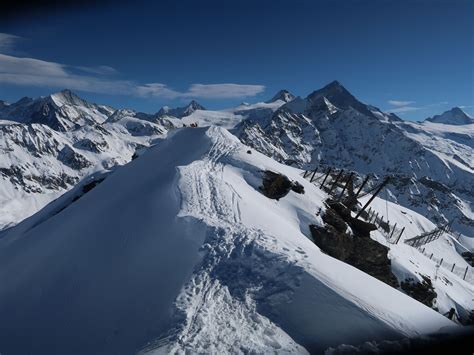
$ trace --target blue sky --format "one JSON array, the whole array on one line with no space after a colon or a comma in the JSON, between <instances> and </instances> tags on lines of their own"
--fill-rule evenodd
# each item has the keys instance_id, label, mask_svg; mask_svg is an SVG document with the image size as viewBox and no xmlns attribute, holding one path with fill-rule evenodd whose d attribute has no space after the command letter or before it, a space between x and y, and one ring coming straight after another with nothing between
<instances>
[{"instance_id":1,"label":"blue sky","mask_svg":"<svg viewBox=\"0 0 474 355\"><path fill-rule=\"evenodd\" d=\"M52 5L40 8L27 6L15 9L0 20L0 99L14 101L24 96L46 95L67 87L89 100L119 107L129 107L147 112L156 112L164 103L173 106L195 99L209 108L225 108L245 101L252 102L266 100L283 87L298 95L304 96L333 80L338 80L360 100L386 110L393 110L405 119L421 119L460 105L469 113L474 113L474 2L469 0L424 0L268 1L264 0L216 1L152 1L134 0L70 6L59 8Z\"/></svg>"}]
</instances>

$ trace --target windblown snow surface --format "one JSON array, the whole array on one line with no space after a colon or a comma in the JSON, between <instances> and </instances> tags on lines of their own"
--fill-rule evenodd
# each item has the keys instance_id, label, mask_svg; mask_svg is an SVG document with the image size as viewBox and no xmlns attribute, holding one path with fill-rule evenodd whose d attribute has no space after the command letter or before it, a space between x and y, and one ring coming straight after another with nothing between
<instances>
[{"instance_id":1,"label":"windblown snow surface","mask_svg":"<svg viewBox=\"0 0 474 355\"><path fill-rule=\"evenodd\" d=\"M454 323L431 309L370 276L321 252L309 239L309 223L322 224L316 213L322 207L325 194L300 176L300 170L282 165L246 147L222 127L179 129L135 160L111 173L100 185L73 202L78 186L18 225L0 234L0 352L7 354L128 354L136 352L151 353L210 353L317 352L342 344L358 344L367 340L387 340L433 332ZM290 193L278 201L269 199L259 192L263 169L285 174L305 186L305 194Z\"/></svg>"}]
</instances>

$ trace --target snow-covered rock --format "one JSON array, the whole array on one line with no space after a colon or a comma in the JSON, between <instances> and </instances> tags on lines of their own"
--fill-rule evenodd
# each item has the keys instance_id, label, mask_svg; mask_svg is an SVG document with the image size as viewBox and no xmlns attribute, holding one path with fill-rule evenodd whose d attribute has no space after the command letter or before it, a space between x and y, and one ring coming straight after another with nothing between
<instances>
[{"instance_id":1,"label":"snow-covered rock","mask_svg":"<svg viewBox=\"0 0 474 355\"><path fill-rule=\"evenodd\" d=\"M295 97L292 93L285 89L279 91L266 103L271 103L273 102L280 101L289 102L296 98Z\"/></svg>"},{"instance_id":2,"label":"snow-covered rock","mask_svg":"<svg viewBox=\"0 0 474 355\"><path fill-rule=\"evenodd\" d=\"M180 128L127 165L117 169L92 189L79 185L27 220L0 234L0 341L2 352L9 354L38 353L135 353L141 349L143 353L293 353L320 352L340 344L359 344L365 341L381 341L434 332L453 323L438 313L374 278L321 252L310 239L309 224L322 224L321 217L314 213L324 208L325 193L301 177L300 170L282 165L258 152L247 154L248 148L223 128ZM304 186L304 195L291 192L279 200L268 199L259 190L265 169L280 173Z\"/></svg>"}]
</instances>

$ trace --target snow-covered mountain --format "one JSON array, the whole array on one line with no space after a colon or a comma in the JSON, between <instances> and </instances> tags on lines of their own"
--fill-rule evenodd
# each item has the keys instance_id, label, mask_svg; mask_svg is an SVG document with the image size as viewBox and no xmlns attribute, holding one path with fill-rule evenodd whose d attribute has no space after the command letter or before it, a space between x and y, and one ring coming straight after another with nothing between
<instances>
[{"instance_id":1,"label":"snow-covered mountain","mask_svg":"<svg viewBox=\"0 0 474 355\"><path fill-rule=\"evenodd\" d=\"M189 104L183 107L171 108L167 106L162 107L157 113L156 116L161 117L169 116L178 118L182 118L190 115L197 110L206 110L204 107L194 100L192 100Z\"/></svg>"},{"instance_id":2,"label":"snow-covered mountain","mask_svg":"<svg viewBox=\"0 0 474 355\"><path fill-rule=\"evenodd\" d=\"M80 98L68 89L43 98L33 99L26 97L12 104L6 105L0 105L0 119L9 120L27 124L34 123L44 124L57 131L67 131L89 124L99 124L104 122L115 110L109 106L92 104Z\"/></svg>"},{"instance_id":3,"label":"snow-covered mountain","mask_svg":"<svg viewBox=\"0 0 474 355\"><path fill-rule=\"evenodd\" d=\"M0 230L17 223L26 217L34 213L72 187L84 177L95 171L107 169L127 163L137 150L150 145L158 138L163 138L170 129L195 124L202 126L214 125L231 128L247 117L269 117L286 101L278 99L270 103L259 103L218 111L207 110L195 101L184 107L173 109L162 108L158 113L150 114L123 108L115 110L109 106L92 104L81 98L68 89L48 96L35 99L24 98L12 104L0 101L0 150L2 154L0 161Z\"/></svg>"},{"instance_id":4,"label":"snow-covered mountain","mask_svg":"<svg viewBox=\"0 0 474 355\"><path fill-rule=\"evenodd\" d=\"M474 118L469 115L460 108L459 107L455 107L439 115L434 116L426 119L426 121L434 123L438 123L452 125L465 125L474 124Z\"/></svg>"},{"instance_id":5,"label":"snow-covered mountain","mask_svg":"<svg viewBox=\"0 0 474 355\"><path fill-rule=\"evenodd\" d=\"M135 113L122 110L113 113L106 107L88 103L66 90L47 97L34 100L25 99L8 106L8 121L0 121L0 230L17 223L40 209L46 204L74 186L84 177L96 171L113 169L130 161L137 150L150 145L157 139L165 137L168 130L173 126L171 122L161 118L152 122L134 117Z\"/></svg>"},{"instance_id":6,"label":"snow-covered mountain","mask_svg":"<svg viewBox=\"0 0 474 355\"><path fill-rule=\"evenodd\" d=\"M98 179L86 180L33 216L0 235L0 348L7 354L42 353L46 354L163 353L318 353L341 344L357 345L365 341L396 341L390 344L407 344L407 338L442 330L445 334L458 327L445 317L375 278L322 252L312 241L309 225L322 226L327 194L301 176L301 170L280 164L244 145L222 127L178 129L133 161ZM400 280L425 274L433 279L442 312L456 302L472 304L472 291L464 281L452 278L448 286L443 270L437 270L433 262L418 252L408 251L402 246L392 246L393 271ZM277 199L267 198L261 190L265 171L282 174L301 187ZM411 222L410 233L419 233L434 226L420 215L395 206L400 224ZM451 263L457 255L444 238L439 245Z\"/></svg>"},{"instance_id":7,"label":"snow-covered mountain","mask_svg":"<svg viewBox=\"0 0 474 355\"><path fill-rule=\"evenodd\" d=\"M275 102L280 100L285 102L289 102L295 99L296 98L292 93L285 89L279 91L266 103L270 103Z\"/></svg>"},{"instance_id":8,"label":"snow-covered mountain","mask_svg":"<svg viewBox=\"0 0 474 355\"><path fill-rule=\"evenodd\" d=\"M474 237L474 191L472 187L474 179L472 160L474 149L472 145L473 125L467 125L458 130L448 127L433 128L434 123L405 123L394 114L387 114L372 106L362 103L338 82L335 81L303 98L299 97L283 105L271 115L263 119L248 118L240 123L233 131L242 141L267 155L287 164L304 168L314 168L319 165L323 165L349 169L361 174L392 175L396 177L389 186L387 193L390 200L420 212L439 224L453 222L454 228L468 237ZM427 137L425 126L432 132L437 131L437 144ZM469 238L468 243L474 247L474 239Z\"/></svg>"}]
</instances>

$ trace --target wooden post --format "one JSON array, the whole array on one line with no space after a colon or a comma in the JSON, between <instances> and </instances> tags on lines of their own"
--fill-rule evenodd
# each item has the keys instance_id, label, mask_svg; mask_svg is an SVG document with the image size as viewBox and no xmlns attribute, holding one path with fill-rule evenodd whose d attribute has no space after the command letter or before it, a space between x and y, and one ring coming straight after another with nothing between
<instances>
[{"instance_id":1,"label":"wooden post","mask_svg":"<svg viewBox=\"0 0 474 355\"><path fill-rule=\"evenodd\" d=\"M362 189L369 179L369 175L367 175L363 182L360 186L357 192L354 197L354 199L358 199L357 198L360 193Z\"/></svg>"},{"instance_id":2,"label":"wooden post","mask_svg":"<svg viewBox=\"0 0 474 355\"><path fill-rule=\"evenodd\" d=\"M369 200L364 206L358 213L355 218L357 219L360 215L370 204L373 200L383 188L389 181L390 179L391 178L387 177L386 178L381 184L376 191Z\"/></svg>"},{"instance_id":3,"label":"wooden post","mask_svg":"<svg viewBox=\"0 0 474 355\"><path fill-rule=\"evenodd\" d=\"M391 239L396 228L397 223L396 222L391 233L389 239Z\"/></svg>"},{"instance_id":4,"label":"wooden post","mask_svg":"<svg viewBox=\"0 0 474 355\"><path fill-rule=\"evenodd\" d=\"M454 263L452 268L451 271L452 273L455 267L455 263Z\"/></svg>"},{"instance_id":5,"label":"wooden post","mask_svg":"<svg viewBox=\"0 0 474 355\"><path fill-rule=\"evenodd\" d=\"M464 281L466 276L467 275L468 267L469 266L466 266L466 268L463 278Z\"/></svg>"},{"instance_id":6,"label":"wooden post","mask_svg":"<svg viewBox=\"0 0 474 355\"><path fill-rule=\"evenodd\" d=\"M341 199L343 196L349 182L351 180L354 173L352 172L351 172L347 180L345 185L344 186L342 191L338 198L339 199Z\"/></svg>"},{"instance_id":7,"label":"wooden post","mask_svg":"<svg viewBox=\"0 0 474 355\"><path fill-rule=\"evenodd\" d=\"M330 188L329 193L331 193L336 185L339 179L343 173L344 171L344 169L341 169L341 170L337 176L336 177Z\"/></svg>"},{"instance_id":8,"label":"wooden post","mask_svg":"<svg viewBox=\"0 0 474 355\"><path fill-rule=\"evenodd\" d=\"M443 262L443 258L442 258L439 265L441 266Z\"/></svg>"},{"instance_id":9,"label":"wooden post","mask_svg":"<svg viewBox=\"0 0 474 355\"><path fill-rule=\"evenodd\" d=\"M311 177L310 182L312 182L316 173L318 169L318 168L317 166L313 173Z\"/></svg>"},{"instance_id":10,"label":"wooden post","mask_svg":"<svg viewBox=\"0 0 474 355\"><path fill-rule=\"evenodd\" d=\"M405 227L403 227L397 240L396 244L398 244L399 241L405 229Z\"/></svg>"},{"instance_id":11,"label":"wooden post","mask_svg":"<svg viewBox=\"0 0 474 355\"><path fill-rule=\"evenodd\" d=\"M320 186L321 189L324 185L332 169L330 168L332 167L329 167L327 173Z\"/></svg>"},{"instance_id":12,"label":"wooden post","mask_svg":"<svg viewBox=\"0 0 474 355\"><path fill-rule=\"evenodd\" d=\"M430 257L430 261L431 260L433 256L433 252Z\"/></svg>"},{"instance_id":13,"label":"wooden post","mask_svg":"<svg viewBox=\"0 0 474 355\"><path fill-rule=\"evenodd\" d=\"M309 171L305 170L303 176L303 178L305 178L308 172Z\"/></svg>"}]
</instances>

